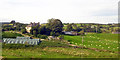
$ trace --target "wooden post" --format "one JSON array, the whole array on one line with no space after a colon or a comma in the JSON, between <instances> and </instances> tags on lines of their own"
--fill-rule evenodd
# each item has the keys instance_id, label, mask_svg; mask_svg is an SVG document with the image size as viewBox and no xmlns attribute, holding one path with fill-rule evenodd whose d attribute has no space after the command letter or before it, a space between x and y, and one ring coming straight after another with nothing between
<instances>
[{"instance_id":1,"label":"wooden post","mask_svg":"<svg viewBox=\"0 0 120 60\"><path fill-rule=\"evenodd\" d=\"M83 35L82 37L82 45L83 43Z\"/></svg>"},{"instance_id":2,"label":"wooden post","mask_svg":"<svg viewBox=\"0 0 120 60\"><path fill-rule=\"evenodd\" d=\"M84 41L83 37L84 38L82 35L82 45ZM84 47L84 46L83 45L83 47ZM83 48L82 47L82 49L83 49Z\"/></svg>"},{"instance_id":3,"label":"wooden post","mask_svg":"<svg viewBox=\"0 0 120 60\"><path fill-rule=\"evenodd\" d=\"M97 25L96 27L96 34L97 32Z\"/></svg>"}]
</instances>

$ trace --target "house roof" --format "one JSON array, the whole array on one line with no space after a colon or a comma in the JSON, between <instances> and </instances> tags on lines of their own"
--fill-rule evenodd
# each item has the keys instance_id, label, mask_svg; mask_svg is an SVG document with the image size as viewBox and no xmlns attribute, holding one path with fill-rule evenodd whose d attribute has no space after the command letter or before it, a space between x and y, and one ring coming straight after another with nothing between
<instances>
[{"instance_id":1,"label":"house roof","mask_svg":"<svg viewBox=\"0 0 120 60\"><path fill-rule=\"evenodd\" d=\"M28 27L32 27L37 25L40 23L32 23L28 25L26 26ZM41 25L39 25L39 26L40 26Z\"/></svg>"}]
</instances>

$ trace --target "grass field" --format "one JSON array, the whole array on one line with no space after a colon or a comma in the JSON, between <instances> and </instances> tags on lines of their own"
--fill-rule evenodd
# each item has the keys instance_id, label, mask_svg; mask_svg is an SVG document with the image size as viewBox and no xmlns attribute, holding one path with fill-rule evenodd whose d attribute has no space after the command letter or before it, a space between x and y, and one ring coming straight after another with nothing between
<instances>
[{"instance_id":1,"label":"grass field","mask_svg":"<svg viewBox=\"0 0 120 60\"><path fill-rule=\"evenodd\" d=\"M0 56L2 56L2 43L0 41Z\"/></svg>"},{"instance_id":2,"label":"grass field","mask_svg":"<svg viewBox=\"0 0 120 60\"><path fill-rule=\"evenodd\" d=\"M105 34L107 33L94 34L90 33L92 34L87 34L85 37L84 35L83 42L82 44L82 36L70 36L66 35L64 36L65 40L67 40L72 44L79 45L77 46L82 46L90 48L94 48L106 50L117 51L118 51L118 47L119 49L118 44L118 34Z\"/></svg>"},{"instance_id":3,"label":"grass field","mask_svg":"<svg viewBox=\"0 0 120 60\"><path fill-rule=\"evenodd\" d=\"M118 55L115 53L109 52L97 51L86 49L76 48L72 47L65 43L58 41L54 41L54 40L52 41L44 41L39 45L33 46L29 46L25 47L25 45L7 44L3 45L3 46L2 56L5 58L117 58Z\"/></svg>"},{"instance_id":4,"label":"grass field","mask_svg":"<svg viewBox=\"0 0 120 60\"><path fill-rule=\"evenodd\" d=\"M2 38L16 38L18 36L23 36L21 34L10 32L2 32Z\"/></svg>"},{"instance_id":5,"label":"grass field","mask_svg":"<svg viewBox=\"0 0 120 60\"><path fill-rule=\"evenodd\" d=\"M82 36L74 36L64 35L65 40L61 41L57 40L47 40L43 41L38 45L33 45L35 46L30 45L16 44L3 44L2 47L2 56L5 58L116 58L118 57L118 53L115 52L118 52L118 34L106 34L104 33L100 34L90 33L83 37L85 38L83 38L84 40L82 44ZM85 48L76 48L69 45L68 44L66 41L68 41L72 44L79 46L82 46L87 47ZM106 51L102 51L87 49L86 48L95 48L100 49L114 51L112 52Z\"/></svg>"},{"instance_id":6,"label":"grass field","mask_svg":"<svg viewBox=\"0 0 120 60\"><path fill-rule=\"evenodd\" d=\"M44 48L34 48L20 49L13 49L15 50L11 49L4 49L2 53L3 53L3 57L6 58L115 58L116 57L117 59L117 54L113 53L105 52L99 52L91 50L83 49L68 48L56 47L48 47Z\"/></svg>"}]
</instances>

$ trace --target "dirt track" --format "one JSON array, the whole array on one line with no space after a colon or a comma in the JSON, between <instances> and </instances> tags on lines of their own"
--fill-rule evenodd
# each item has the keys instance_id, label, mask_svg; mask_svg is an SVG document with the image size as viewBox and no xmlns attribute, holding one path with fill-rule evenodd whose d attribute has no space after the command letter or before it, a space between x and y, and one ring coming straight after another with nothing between
<instances>
[{"instance_id":1,"label":"dirt track","mask_svg":"<svg viewBox=\"0 0 120 60\"><path fill-rule=\"evenodd\" d=\"M68 44L76 48L80 48L92 50L102 52L106 52L117 53L118 55L118 52L110 51L111 50L106 50L94 48L90 48L79 46L72 44Z\"/></svg>"},{"instance_id":2,"label":"dirt track","mask_svg":"<svg viewBox=\"0 0 120 60\"><path fill-rule=\"evenodd\" d=\"M0 60L4 57L0 56Z\"/></svg>"}]
</instances>

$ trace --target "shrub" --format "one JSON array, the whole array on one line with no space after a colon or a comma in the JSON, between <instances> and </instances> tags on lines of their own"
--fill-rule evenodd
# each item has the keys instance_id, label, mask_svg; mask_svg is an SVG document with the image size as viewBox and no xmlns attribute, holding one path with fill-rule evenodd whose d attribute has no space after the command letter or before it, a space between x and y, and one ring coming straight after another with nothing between
<instances>
[{"instance_id":1,"label":"shrub","mask_svg":"<svg viewBox=\"0 0 120 60\"><path fill-rule=\"evenodd\" d=\"M38 34L37 37L40 38L41 36L42 35Z\"/></svg>"},{"instance_id":2,"label":"shrub","mask_svg":"<svg viewBox=\"0 0 120 60\"><path fill-rule=\"evenodd\" d=\"M47 35L41 35L40 38L42 39L46 39L47 37Z\"/></svg>"},{"instance_id":3,"label":"shrub","mask_svg":"<svg viewBox=\"0 0 120 60\"><path fill-rule=\"evenodd\" d=\"M25 34L31 36L31 34L27 33Z\"/></svg>"},{"instance_id":4,"label":"shrub","mask_svg":"<svg viewBox=\"0 0 120 60\"><path fill-rule=\"evenodd\" d=\"M60 40L64 39L64 37L65 36L61 35L59 36Z\"/></svg>"},{"instance_id":5,"label":"shrub","mask_svg":"<svg viewBox=\"0 0 120 60\"><path fill-rule=\"evenodd\" d=\"M26 29L21 29L21 31L24 35L26 33Z\"/></svg>"},{"instance_id":6,"label":"shrub","mask_svg":"<svg viewBox=\"0 0 120 60\"><path fill-rule=\"evenodd\" d=\"M7 44L3 43L2 46L2 48L15 49L16 49L20 48L18 49L23 48L29 48L34 47L34 45L30 45L20 44Z\"/></svg>"},{"instance_id":7,"label":"shrub","mask_svg":"<svg viewBox=\"0 0 120 60\"><path fill-rule=\"evenodd\" d=\"M68 42L71 42L71 40L68 40Z\"/></svg>"},{"instance_id":8,"label":"shrub","mask_svg":"<svg viewBox=\"0 0 120 60\"><path fill-rule=\"evenodd\" d=\"M18 36L23 36L21 34L9 32L3 32L2 34L2 38L16 38Z\"/></svg>"},{"instance_id":9,"label":"shrub","mask_svg":"<svg viewBox=\"0 0 120 60\"><path fill-rule=\"evenodd\" d=\"M79 32L81 34L79 35L84 35L85 34L84 30L83 30Z\"/></svg>"}]
</instances>

